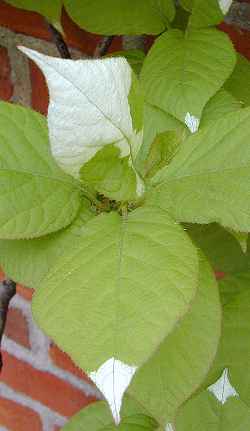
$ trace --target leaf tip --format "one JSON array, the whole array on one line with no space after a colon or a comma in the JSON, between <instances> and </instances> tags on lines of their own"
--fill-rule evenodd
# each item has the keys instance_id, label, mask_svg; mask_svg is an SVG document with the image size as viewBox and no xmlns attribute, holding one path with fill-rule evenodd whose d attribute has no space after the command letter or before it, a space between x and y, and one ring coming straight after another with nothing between
<instances>
[{"instance_id":1,"label":"leaf tip","mask_svg":"<svg viewBox=\"0 0 250 431\"><path fill-rule=\"evenodd\" d=\"M221 404L222 404L226 403L227 399L231 397L239 397L239 395L235 389L231 384L229 380L228 374L228 370L229 369L225 368L220 378L213 384L208 387L208 391L212 393L217 399Z\"/></svg>"}]
</instances>

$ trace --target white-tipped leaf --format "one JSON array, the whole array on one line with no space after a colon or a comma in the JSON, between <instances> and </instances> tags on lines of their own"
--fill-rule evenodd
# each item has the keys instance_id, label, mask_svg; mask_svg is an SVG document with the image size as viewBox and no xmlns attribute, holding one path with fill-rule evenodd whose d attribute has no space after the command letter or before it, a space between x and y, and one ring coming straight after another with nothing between
<instances>
[{"instance_id":1,"label":"white-tipped leaf","mask_svg":"<svg viewBox=\"0 0 250 431\"><path fill-rule=\"evenodd\" d=\"M212 385L208 387L208 389L218 400L221 404L224 404L227 400L228 398L233 397L238 397L239 395L235 389L231 384L228 377L228 370L226 367L223 372L220 378Z\"/></svg>"},{"instance_id":2,"label":"white-tipped leaf","mask_svg":"<svg viewBox=\"0 0 250 431\"><path fill-rule=\"evenodd\" d=\"M132 379L135 372L136 372L137 366L130 366L114 358L110 358L110 359L100 366L98 370L93 372L89 373L89 376L103 394L107 401L110 407L114 420L117 425L120 423L120 411L121 409L123 396Z\"/></svg>"},{"instance_id":3,"label":"white-tipped leaf","mask_svg":"<svg viewBox=\"0 0 250 431\"><path fill-rule=\"evenodd\" d=\"M224 15L226 15L228 12L232 4L233 0L219 0L219 5L221 10Z\"/></svg>"}]
</instances>

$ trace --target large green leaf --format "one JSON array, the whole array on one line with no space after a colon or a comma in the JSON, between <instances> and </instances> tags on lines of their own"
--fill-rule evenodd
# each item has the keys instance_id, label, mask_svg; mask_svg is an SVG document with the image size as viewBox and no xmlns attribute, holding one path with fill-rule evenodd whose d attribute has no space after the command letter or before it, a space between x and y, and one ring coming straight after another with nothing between
<instances>
[{"instance_id":1,"label":"large green leaf","mask_svg":"<svg viewBox=\"0 0 250 431\"><path fill-rule=\"evenodd\" d=\"M81 27L91 32L106 35L129 34L140 34L144 33L153 34L158 34L165 30L168 22L173 20L175 12L174 4L173 0L122 0L118 2L115 0L103 0L100 4L100 0L65 0L64 3L67 11L73 20Z\"/></svg>"},{"instance_id":2,"label":"large green leaf","mask_svg":"<svg viewBox=\"0 0 250 431\"><path fill-rule=\"evenodd\" d=\"M79 184L70 177L61 171L52 158L49 151L48 134L45 119L40 115L28 109L6 103L0 102L0 182L1 186L0 197L0 239L12 239L38 237L60 229L68 225L76 215L80 204L80 197Z\"/></svg>"},{"instance_id":3,"label":"large green leaf","mask_svg":"<svg viewBox=\"0 0 250 431\"><path fill-rule=\"evenodd\" d=\"M239 54L238 53L238 57L237 61L236 66L233 71L233 72L229 78L225 83L224 87L237 99L242 102L248 107L250 104L250 64L249 60Z\"/></svg>"},{"instance_id":4,"label":"large green leaf","mask_svg":"<svg viewBox=\"0 0 250 431\"><path fill-rule=\"evenodd\" d=\"M214 223L206 225L193 224L184 226L194 242L204 253L207 257L214 270L224 272L228 274L247 270L250 266L249 256L244 253L238 241L233 237L234 236L221 226Z\"/></svg>"},{"instance_id":5,"label":"large green leaf","mask_svg":"<svg viewBox=\"0 0 250 431\"><path fill-rule=\"evenodd\" d=\"M247 431L250 427L250 410L239 398L233 397L230 398L223 404L216 399L212 394L207 391L203 391L203 392L188 402L186 404L181 410L177 418L175 429L177 431Z\"/></svg>"},{"instance_id":6,"label":"large green leaf","mask_svg":"<svg viewBox=\"0 0 250 431\"><path fill-rule=\"evenodd\" d=\"M93 404L82 410L71 419L67 425L63 427L63 431L113 431L117 430L124 431L153 431L159 428L155 420L146 415L146 411L138 404L127 397L125 397L121 414L122 420L118 426L114 424L109 410L105 402L101 401Z\"/></svg>"},{"instance_id":7,"label":"large green leaf","mask_svg":"<svg viewBox=\"0 0 250 431\"><path fill-rule=\"evenodd\" d=\"M165 33L159 37L151 49L144 63L142 70L141 77L145 92L146 101L151 104L159 107L183 122L188 123L188 116L199 121L203 109L208 100L218 91L233 70L236 61L235 54L233 47L227 35L215 29L204 29L202 30L191 30L185 33L185 34L179 30L172 30Z\"/></svg>"},{"instance_id":8,"label":"large green leaf","mask_svg":"<svg viewBox=\"0 0 250 431\"><path fill-rule=\"evenodd\" d=\"M49 21L60 28L61 13L62 7L62 1L60 0L44 0L40 1L30 0L5 0L13 6L31 11L37 12L41 14L46 17Z\"/></svg>"},{"instance_id":9,"label":"large green leaf","mask_svg":"<svg viewBox=\"0 0 250 431\"><path fill-rule=\"evenodd\" d=\"M207 379L205 384L211 384L221 373L224 368L228 368L229 370L231 383L239 394L241 399L250 407L250 346L249 342L250 324L249 318L250 308L250 269L248 272L229 277L221 282L222 296L224 304L223 311L223 319L222 336L218 352L215 361Z\"/></svg>"},{"instance_id":10,"label":"large green leaf","mask_svg":"<svg viewBox=\"0 0 250 431\"><path fill-rule=\"evenodd\" d=\"M250 230L250 148L248 142L250 135L250 109L246 108L226 115L214 123L212 128L208 126L186 140L179 150L176 156L168 166L159 171L153 179L154 192L152 198L159 205L170 212L176 220L185 222L204 223L217 222L236 231L246 232Z\"/></svg>"},{"instance_id":11,"label":"large green leaf","mask_svg":"<svg viewBox=\"0 0 250 431\"><path fill-rule=\"evenodd\" d=\"M40 238L25 240L0 240L0 264L8 277L28 287L38 288L42 280L54 266L58 258L73 248L78 238L81 234L81 230L84 224L95 215L91 210L88 201L84 201L78 215L71 225L65 229Z\"/></svg>"},{"instance_id":12,"label":"large green leaf","mask_svg":"<svg viewBox=\"0 0 250 431\"><path fill-rule=\"evenodd\" d=\"M221 89L210 99L204 108L201 120L200 127L208 126L210 124L212 128L213 122L231 112L237 111L243 107L243 104L238 100L233 97L230 93L223 89Z\"/></svg>"},{"instance_id":13,"label":"large green leaf","mask_svg":"<svg viewBox=\"0 0 250 431\"><path fill-rule=\"evenodd\" d=\"M82 234L77 247L62 258L37 291L33 304L33 314L39 324L83 369L94 370L110 358L114 357L126 363L139 366L148 358L187 310L196 291L197 283L198 263L197 252L181 227L170 219L166 213L158 208L140 208L128 214L128 218L119 216L117 213L103 214L88 222L82 230Z\"/></svg>"},{"instance_id":14,"label":"large green leaf","mask_svg":"<svg viewBox=\"0 0 250 431\"><path fill-rule=\"evenodd\" d=\"M221 329L221 314L219 296L215 280L210 267L205 258L201 256L199 271L199 284L198 291L189 313L185 316L176 329L163 342L156 353L136 374L128 392L138 401L163 425L172 420L181 404L197 389L207 373L216 353Z\"/></svg>"}]
</instances>

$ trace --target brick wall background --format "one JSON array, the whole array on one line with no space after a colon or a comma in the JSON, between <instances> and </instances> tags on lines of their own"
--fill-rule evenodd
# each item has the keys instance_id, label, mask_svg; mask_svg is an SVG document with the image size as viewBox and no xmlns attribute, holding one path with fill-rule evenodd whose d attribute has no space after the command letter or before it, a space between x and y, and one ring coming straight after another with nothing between
<instances>
[{"instance_id":1,"label":"brick wall background","mask_svg":"<svg viewBox=\"0 0 250 431\"><path fill-rule=\"evenodd\" d=\"M13 299L9 310L3 343L3 368L0 378L0 431L59 431L71 416L90 403L94 401L101 396L96 389L89 381L85 374L74 365L68 356L58 349L34 324L31 314L30 303L33 290L17 285L17 294ZM57 49L51 41L51 35L43 18L37 14L23 11L13 8L0 0L0 99L32 107L43 114L47 113L48 97L47 90L43 77L37 67L26 59L15 47L20 44L39 50L50 55L59 56ZM63 10L62 23L67 41L73 58L77 58L92 55L100 37L85 32L76 26ZM222 24L221 29L230 35L238 51L250 59L250 32L246 30L240 30L232 25ZM112 43L110 51L121 49L123 44L128 41L118 37ZM4 275L0 270L0 280L4 279ZM149 37L147 47L153 41Z\"/></svg>"}]
</instances>

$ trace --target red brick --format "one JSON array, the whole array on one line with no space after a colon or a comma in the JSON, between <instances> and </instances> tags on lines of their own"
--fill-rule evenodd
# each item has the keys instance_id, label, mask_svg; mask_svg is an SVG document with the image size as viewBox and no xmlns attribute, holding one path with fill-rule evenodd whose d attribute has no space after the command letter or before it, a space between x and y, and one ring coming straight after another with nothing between
<instances>
[{"instance_id":1,"label":"red brick","mask_svg":"<svg viewBox=\"0 0 250 431\"><path fill-rule=\"evenodd\" d=\"M81 369L76 366L68 355L62 351L54 344L50 345L50 349L49 353L52 360L55 365L60 368L70 372L78 377L83 379L91 383L90 379L87 376Z\"/></svg>"},{"instance_id":2,"label":"red brick","mask_svg":"<svg viewBox=\"0 0 250 431\"><path fill-rule=\"evenodd\" d=\"M34 64L35 63L31 61L29 62L30 66L30 76L32 91L31 97L31 101L33 109L41 113L42 114L47 115L47 114L49 99L48 91L46 83L44 76L38 67Z\"/></svg>"},{"instance_id":3,"label":"red brick","mask_svg":"<svg viewBox=\"0 0 250 431\"><path fill-rule=\"evenodd\" d=\"M5 330L5 335L7 336L19 344L23 346L28 349L30 349L29 335L29 331L27 321L25 317L22 312L18 309L14 308L9 308L7 316L7 318Z\"/></svg>"},{"instance_id":4,"label":"red brick","mask_svg":"<svg viewBox=\"0 0 250 431\"><path fill-rule=\"evenodd\" d=\"M70 417L82 408L95 400L94 397L88 397L83 392L64 381L49 373L37 370L32 367L28 364L3 351L3 367L1 375L1 381L2 381L17 391L25 394L31 398L39 401L53 410L65 416Z\"/></svg>"},{"instance_id":5,"label":"red brick","mask_svg":"<svg viewBox=\"0 0 250 431\"><path fill-rule=\"evenodd\" d=\"M0 62L1 66L0 71L0 99L7 101L10 100L11 97L13 93L13 87L10 74L11 73L11 69L8 54L7 49L3 47L0 47Z\"/></svg>"},{"instance_id":6,"label":"red brick","mask_svg":"<svg viewBox=\"0 0 250 431\"><path fill-rule=\"evenodd\" d=\"M228 25L228 24L223 23L219 25L220 29L228 34L232 41L237 51L250 60L250 32L246 30L242 30L233 26Z\"/></svg>"},{"instance_id":7,"label":"red brick","mask_svg":"<svg viewBox=\"0 0 250 431\"><path fill-rule=\"evenodd\" d=\"M18 33L22 33L31 36L47 40L51 40L51 36L44 18L40 15L34 12L26 11L22 9L16 8L8 4L3 1L0 1L0 25L8 28Z\"/></svg>"},{"instance_id":8,"label":"red brick","mask_svg":"<svg viewBox=\"0 0 250 431\"><path fill-rule=\"evenodd\" d=\"M42 424L40 419L38 415L34 411L29 408L20 405L10 400L0 397L0 425L7 428L11 431L42 431Z\"/></svg>"},{"instance_id":9,"label":"red brick","mask_svg":"<svg viewBox=\"0 0 250 431\"><path fill-rule=\"evenodd\" d=\"M25 299L27 300L31 300L34 292L34 289L25 287L19 284L17 284L16 291L17 289L17 293Z\"/></svg>"}]
</instances>

